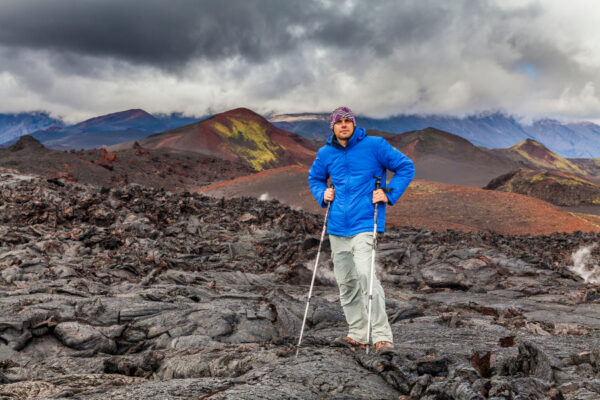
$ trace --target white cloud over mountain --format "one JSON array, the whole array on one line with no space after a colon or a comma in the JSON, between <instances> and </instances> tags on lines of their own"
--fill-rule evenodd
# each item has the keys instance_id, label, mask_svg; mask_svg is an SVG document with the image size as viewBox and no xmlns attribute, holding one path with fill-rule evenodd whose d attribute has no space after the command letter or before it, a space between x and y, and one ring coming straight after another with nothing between
<instances>
[{"instance_id":1,"label":"white cloud over mountain","mask_svg":"<svg viewBox=\"0 0 600 400\"><path fill-rule=\"evenodd\" d=\"M178 0L167 2L152 0L142 2L109 0L86 2L74 0L3 0L0 7L0 113L44 109L72 120L138 106L152 112L182 111L196 116L244 105L260 112L328 111L341 104L348 104L360 113L378 117L403 113L443 113L461 115L496 109L532 118L543 116L571 119L600 119L600 5L593 0L554 1L461 0L445 2L431 0L358 2L249 0L209 1Z\"/></svg>"}]
</instances>

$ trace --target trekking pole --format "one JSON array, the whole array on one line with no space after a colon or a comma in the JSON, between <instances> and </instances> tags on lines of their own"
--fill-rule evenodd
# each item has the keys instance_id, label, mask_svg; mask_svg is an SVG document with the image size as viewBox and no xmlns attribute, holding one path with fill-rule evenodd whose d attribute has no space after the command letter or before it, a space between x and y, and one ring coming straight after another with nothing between
<instances>
[{"instance_id":1,"label":"trekking pole","mask_svg":"<svg viewBox=\"0 0 600 400\"><path fill-rule=\"evenodd\" d=\"M367 331L366 350L366 354L370 353L369 352L369 348L370 339L372 306L373 292L374 270L377 240L377 225L378 207L378 203L375 203L374 222L373 234L372 251L372 258L370 272L370 276L368 306L368 316ZM381 177L376 177L376 191L380 188L381 181Z\"/></svg>"},{"instance_id":2,"label":"trekking pole","mask_svg":"<svg viewBox=\"0 0 600 400\"><path fill-rule=\"evenodd\" d=\"M317 270L318 263L320 255L321 247L325 235L329 212L331 204L331 200L328 204L325 216L324 222L317 254L309 292L305 311L303 320L299 339L297 347L296 356L297 357L299 353L299 350L303 335L303 332L305 325L309 308L310 300L312 296L312 292ZM329 185L329 188L333 187L333 185Z\"/></svg>"}]
</instances>

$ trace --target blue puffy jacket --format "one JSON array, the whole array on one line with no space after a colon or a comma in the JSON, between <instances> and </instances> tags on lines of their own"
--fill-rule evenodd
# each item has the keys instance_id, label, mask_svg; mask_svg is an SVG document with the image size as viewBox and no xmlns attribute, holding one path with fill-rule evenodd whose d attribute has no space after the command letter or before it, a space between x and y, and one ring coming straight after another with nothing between
<instances>
[{"instance_id":1,"label":"blue puffy jacket","mask_svg":"<svg viewBox=\"0 0 600 400\"><path fill-rule=\"evenodd\" d=\"M341 146L332 135L324 146L319 150L308 174L308 182L312 193L324 209L327 205L323 200L329 176L335 188L335 196L330 209L327 233L335 235L348 237L364 232L373 231L374 207L372 203L372 193L375 188L375 176L382 177L381 186L393 189L386 194L390 205L396 203L414 177L414 165L411 160L380 137L367 136L365 129L356 127L346 147ZM377 230L383 233L385 224L385 205L379 204L378 213ZM386 186L386 169L392 170L396 174Z\"/></svg>"}]
</instances>

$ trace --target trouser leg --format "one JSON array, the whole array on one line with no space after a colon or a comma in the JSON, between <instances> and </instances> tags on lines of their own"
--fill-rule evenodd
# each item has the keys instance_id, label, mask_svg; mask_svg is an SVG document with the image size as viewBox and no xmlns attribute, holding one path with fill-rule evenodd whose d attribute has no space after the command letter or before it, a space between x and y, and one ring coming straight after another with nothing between
<instances>
[{"instance_id":1,"label":"trouser leg","mask_svg":"<svg viewBox=\"0 0 600 400\"><path fill-rule=\"evenodd\" d=\"M368 314L367 313L369 288L369 278L372 254L372 233L367 232L348 238L330 235L330 240L334 265L334 271L340 292L340 299L349 328L349 337L361 343L366 343ZM372 338L374 343L378 341L393 341L392 334L385 310L385 302L384 291L379 281L376 277L373 283L372 324Z\"/></svg>"},{"instance_id":2,"label":"trouser leg","mask_svg":"<svg viewBox=\"0 0 600 400\"><path fill-rule=\"evenodd\" d=\"M367 232L356 235L352 237L352 244L354 256L354 261L361 285L362 293L365 306L368 310L369 283L371 268L373 236L371 232ZM372 329L371 334L373 343L380 341L384 341L393 342L391 327L388 320L385 308L385 296L383 287L373 272L373 292L371 322Z\"/></svg>"},{"instance_id":3,"label":"trouser leg","mask_svg":"<svg viewBox=\"0 0 600 400\"><path fill-rule=\"evenodd\" d=\"M367 314L365 306L363 292L357 272L354 264L352 247L350 238L347 238L333 235L329 235L334 266L334 273L339 288L340 300L345 316L347 322L349 326L348 337L360 343L366 343L366 336Z\"/></svg>"}]
</instances>

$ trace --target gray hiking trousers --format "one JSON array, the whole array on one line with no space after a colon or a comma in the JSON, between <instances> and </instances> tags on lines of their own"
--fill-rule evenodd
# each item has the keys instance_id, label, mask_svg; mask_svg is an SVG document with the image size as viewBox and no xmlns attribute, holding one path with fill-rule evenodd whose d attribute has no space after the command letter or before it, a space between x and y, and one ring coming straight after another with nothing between
<instances>
[{"instance_id":1,"label":"gray hiking trousers","mask_svg":"<svg viewBox=\"0 0 600 400\"><path fill-rule=\"evenodd\" d=\"M367 337L369 278L372 255L372 245L373 237L372 232L364 232L351 237L344 237L333 235L329 235L334 266L334 272L340 293L340 299L349 328L348 336L359 343L366 343ZM374 273L372 309L372 329L371 334L373 343L380 341L393 342L392 331L386 315L384 291Z\"/></svg>"}]
</instances>

